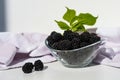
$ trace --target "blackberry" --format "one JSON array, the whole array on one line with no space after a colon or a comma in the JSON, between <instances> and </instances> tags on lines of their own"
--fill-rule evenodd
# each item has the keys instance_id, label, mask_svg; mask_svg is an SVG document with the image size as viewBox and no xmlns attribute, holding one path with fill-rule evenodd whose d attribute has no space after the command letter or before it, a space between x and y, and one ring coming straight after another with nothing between
<instances>
[{"instance_id":1,"label":"blackberry","mask_svg":"<svg viewBox=\"0 0 120 80\"><path fill-rule=\"evenodd\" d=\"M65 40L72 40L72 36L71 35L73 32L69 30L65 31L64 30L63 36Z\"/></svg>"},{"instance_id":2,"label":"blackberry","mask_svg":"<svg viewBox=\"0 0 120 80\"><path fill-rule=\"evenodd\" d=\"M63 35L66 36L74 32L70 31L72 30L67 30L65 31L64 31Z\"/></svg>"},{"instance_id":3,"label":"blackberry","mask_svg":"<svg viewBox=\"0 0 120 80\"><path fill-rule=\"evenodd\" d=\"M52 36L57 33L56 31L52 31L50 35Z\"/></svg>"},{"instance_id":4,"label":"blackberry","mask_svg":"<svg viewBox=\"0 0 120 80\"><path fill-rule=\"evenodd\" d=\"M60 41L63 37L61 34L54 31L52 32L51 32L50 36L47 37L49 47L50 45L51 47L53 43Z\"/></svg>"},{"instance_id":5,"label":"blackberry","mask_svg":"<svg viewBox=\"0 0 120 80\"><path fill-rule=\"evenodd\" d=\"M56 45L57 49L60 50L70 50L71 48L71 41L67 40L60 40L62 41L58 41L60 42L53 44Z\"/></svg>"},{"instance_id":6,"label":"blackberry","mask_svg":"<svg viewBox=\"0 0 120 80\"><path fill-rule=\"evenodd\" d=\"M97 36L97 34L96 33L92 33L89 35L93 36Z\"/></svg>"},{"instance_id":7,"label":"blackberry","mask_svg":"<svg viewBox=\"0 0 120 80\"><path fill-rule=\"evenodd\" d=\"M96 36L98 35L94 33L94 35L92 32L91 37L89 41L90 44L94 43L98 41L100 41L100 37L98 36Z\"/></svg>"},{"instance_id":8,"label":"blackberry","mask_svg":"<svg viewBox=\"0 0 120 80\"><path fill-rule=\"evenodd\" d=\"M52 46L55 41L53 40L52 36L48 36L47 39L49 47L50 46Z\"/></svg>"},{"instance_id":9,"label":"blackberry","mask_svg":"<svg viewBox=\"0 0 120 80\"><path fill-rule=\"evenodd\" d=\"M51 35L53 40L56 42L60 41L63 37L60 33L54 32L55 33L51 33L53 34Z\"/></svg>"},{"instance_id":10,"label":"blackberry","mask_svg":"<svg viewBox=\"0 0 120 80\"><path fill-rule=\"evenodd\" d=\"M74 40L73 38L71 42L72 48L72 49L76 49L80 47L80 42L81 42L79 38L74 38Z\"/></svg>"},{"instance_id":11,"label":"blackberry","mask_svg":"<svg viewBox=\"0 0 120 80\"><path fill-rule=\"evenodd\" d=\"M79 34L71 31L69 30L65 31L64 30L63 36L65 40L70 40L70 41L74 38L80 37L79 36Z\"/></svg>"},{"instance_id":12,"label":"blackberry","mask_svg":"<svg viewBox=\"0 0 120 80\"><path fill-rule=\"evenodd\" d=\"M43 62L40 60L36 60L38 61L35 61L34 65L35 67L35 71L38 71L43 70L44 66Z\"/></svg>"},{"instance_id":13,"label":"blackberry","mask_svg":"<svg viewBox=\"0 0 120 80\"><path fill-rule=\"evenodd\" d=\"M80 44L80 48L88 45L88 43L86 42L81 42Z\"/></svg>"},{"instance_id":14,"label":"blackberry","mask_svg":"<svg viewBox=\"0 0 120 80\"><path fill-rule=\"evenodd\" d=\"M89 40L91 36L89 32L83 32L80 36L81 41L84 42L89 42Z\"/></svg>"},{"instance_id":15,"label":"blackberry","mask_svg":"<svg viewBox=\"0 0 120 80\"><path fill-rule=\"evenodd\" d=\"M51 47L54 49L59 49L59 42L55 42Z\"/></svg>"},{"instance_id":16,"label":"blackberry","mask_svg":"<svg viewBox=\"0 0 120 80\"><path fill-rule=\"evenodd\" d=\"M25 73L31 73L34 66L31 62L27 62L29 63L25 63L22 68L22 71Z\"/></svg>"}]
</instances>

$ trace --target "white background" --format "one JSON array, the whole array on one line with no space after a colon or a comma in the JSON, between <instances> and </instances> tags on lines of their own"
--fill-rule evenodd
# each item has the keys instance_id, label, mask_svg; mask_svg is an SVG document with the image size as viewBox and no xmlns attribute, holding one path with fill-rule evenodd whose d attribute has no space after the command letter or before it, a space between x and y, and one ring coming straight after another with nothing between
<instances>
[{"instance_id":1,"label":"white background","mask_svg":"<svg viewBox=\"0 0 120 80\"><path fill-rule=\"evenodd\" d=\"M94 15L95 16L99 16L95 25L93 26L96 27L106 27L110 28L112 26L120 26L120 8L119 10L120 4L120 0L6 0L6 13L7 31L14 32L34 32L47 33L47 34L54 30L55 30L59 32L63 31L61 30L60 29L54 21L55 20L62 20L62 17L65 12L66 12L66 8L64 7L70 7L68 8L74 9L78 12L76 13L84 13L88 12Z\"/></svg>"}]
</instances>

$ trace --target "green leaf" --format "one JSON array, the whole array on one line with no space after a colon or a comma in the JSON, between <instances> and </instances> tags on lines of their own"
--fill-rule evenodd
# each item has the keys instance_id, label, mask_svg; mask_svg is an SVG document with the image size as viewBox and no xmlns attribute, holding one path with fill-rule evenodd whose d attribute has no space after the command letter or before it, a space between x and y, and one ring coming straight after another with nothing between
<instances>
[{"instance_id":1,"label":"green leaf","mask_svg":"<svg viewBox=\"0 0 120 80\"><path fill-rule=\"evenodd\" d=\"M71 29L72 28L78 27L76 26L81 24L77 21L79 20L75 20L71 25Z\"/></svg>"},{"instance_id":2,"label":"green leaf","mask_svg":"<svg viewBox=\"0 0 120 80\"><path fill-rule=\"evenodd\" d=\"M67 9L66 13L64 14L63 19L69 22L69 24L74 17L75 17L76 13L76 11L72 9L70 9L66 7Z\"/></svg>"},{"instance_id":3,"label":"green leaf","mask_svg":"<svg viewBox=\"0 0 120 80\"><path fill-rule=\"evenodd\" d=\"M96 19L99 17L94 17L94 16L88 13L80 13L79 16L79 22L85 25L94 25L96 23Z\"/></svg>"},{"instance_id":4,"label":"green leaf","mask_svg":"<svg viewBox=\"0 0 120 80\"><path fill-rule=\"evenodd\" d=\"M86 31L85 27L82 25L77 27L77 31Z\"/></svg>"},{"instance_id":5,"label":"green leaf","mask_svg":"<svg viewBox=\"0 0 120 80\"><path fill-rule=\"evenodd\" d=\"M85 27L80 23L77 23L76 25L72 27L72 31L76 32L79 31L86 31Z\"/></svg>"},{"instance_id":6,"label":"green leaf","mask_svg":"<svg viewBox=\"0 0 120 80\"><path fill-rule=\"evenodd\" d=\"M56 22L61 29L64 30L71 30L75 32L78 31L86 31L86 30L84 26L84 25L88 25L91 26L95 24L98 17L95 17L89 13L81 13L78 15L76 15L76 11L74 9L70 9L66 7L67 10L63 16L63 19L69 23L67 25L66 22L58 21L56 21Z\"/></svg>"},{"instance_id":7,"label":"green leaf","mask_svg":"<svg viewBox=\"0 0 120 80\"><path fill-rule=\"evenodd\" d=\"M55 21L62 30L67 30L71 28L64 22L62 21L56 21L55 19Z\"/></svg>"},{"instance_id":8,"label":"green leaf","mask_svg":"<svg viewBox=\"0 0 120 80\"><path fill-rule=\"evenodd\" d=\"M70 25L72 25L76 23L76 21L77 23L79 18L80 17L77 16L73 17L73 18L70 23Z\"/></svg>"}]
</instances>

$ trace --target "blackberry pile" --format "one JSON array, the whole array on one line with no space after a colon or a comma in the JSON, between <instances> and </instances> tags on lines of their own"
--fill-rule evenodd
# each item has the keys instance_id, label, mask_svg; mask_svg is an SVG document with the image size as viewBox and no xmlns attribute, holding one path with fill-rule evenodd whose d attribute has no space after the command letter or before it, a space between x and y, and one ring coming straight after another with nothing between
<instances>
[{"instance_id":1,"label":"blackberry pile","mask_svg":"<svg viewBox=\"0 0 120 80\"><path fill-rule=\"evenodd\" d=\"M75 32L72 32L71 30L67 30L62 33L64 34L61 34L55 31L51 32L51 33L47 38L48 44L51 48L59 50L70 50L79 48L89 45L98 41L100 41L100 37L95 33L84 32L80 34Z\"/></svg>"}]
</instances>

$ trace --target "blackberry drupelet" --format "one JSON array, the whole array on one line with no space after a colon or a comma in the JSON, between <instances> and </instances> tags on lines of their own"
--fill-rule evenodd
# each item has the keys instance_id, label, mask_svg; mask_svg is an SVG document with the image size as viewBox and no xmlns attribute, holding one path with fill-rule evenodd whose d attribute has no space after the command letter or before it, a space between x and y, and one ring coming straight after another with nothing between
<instances>
[{"instance_id":1,"label":"blackberry drupelet","mask_svg":"<svg viewBox=\"0 0 120 80\"><path fill-rule=\"evenodd\" d=\"M44 65L42 61L40 60L38 60L34 62L35 71L39 71L44 69Z\"/></svg>"},{"instance_id":2,"label":"blackberry drupelet","mask_svg":"<svg viewBox=\"0 0 120 80\"><path fill-rule=\"evenodd\" d=\"M34 65L30 62L26 63L25 63L22 68L22 71L25 73L31 73L33 69Z\"/></svg>"}]
</instances>

